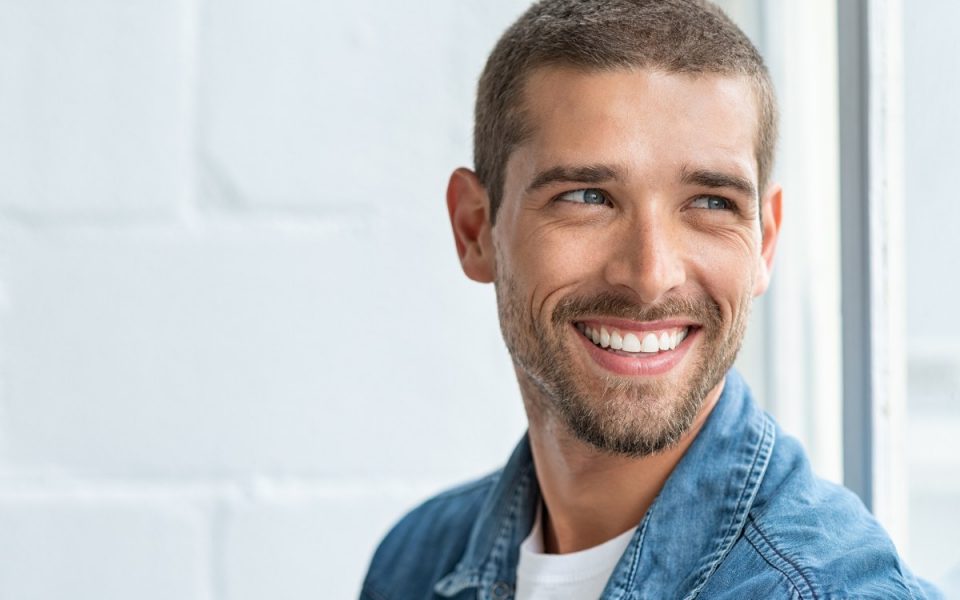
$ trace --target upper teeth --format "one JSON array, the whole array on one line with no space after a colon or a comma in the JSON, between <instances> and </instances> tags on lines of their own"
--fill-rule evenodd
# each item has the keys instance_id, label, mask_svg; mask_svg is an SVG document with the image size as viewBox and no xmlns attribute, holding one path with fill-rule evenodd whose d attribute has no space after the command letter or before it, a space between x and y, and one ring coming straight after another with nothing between
<instances>
[{"instance_id":1,"label":"upper teeth","mask_svg":"<svg viewBox=\"0 0 960 600\"><path fill-rule=\"evenodd\" d=\"M662 330L643 333L625 332L612 327L602 326L597 327L579 323L578 327L585 336L601 347L630 352L655 353L660 351L673 350L689 333L689 327Z\"/></svg>"}]
</instances>

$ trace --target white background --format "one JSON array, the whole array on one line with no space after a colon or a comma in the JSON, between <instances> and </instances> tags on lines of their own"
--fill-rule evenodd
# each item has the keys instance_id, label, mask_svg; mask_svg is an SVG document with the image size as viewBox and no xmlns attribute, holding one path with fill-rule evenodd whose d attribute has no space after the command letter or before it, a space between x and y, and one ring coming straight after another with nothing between
<instances>
[{"instance_id":1,"label":"white background","mask_svg":"<svg viewBox=\"0 0 960 600\"><path fill-rule=\"evenodd\" d=\"M0 599L290 599L354 597L375 543L402 512L438 489L496 469L525 428L518 393L497 324L492 288L470 283L460 272L442 201L448 172L471 161L472 105L476 78L499 33L529 5L526 0L429 0L415 3L234 0L0 0ZM786 189L786 222L773 289L757 308L739 365L766 406L806 445L819 472L840 480L839 310L834 19L831 2L731 0L723 3L768 56L785 113L778 174ZM940 576L952 564L924 537L915 556ZM918 482L916 504L949 502L956 497L926 492L936 472ZM909 221L911 231L942 227L934 221ZM911 316L932 311L913 301Z\"/></svg>"},{"instance_id":2,"label":"white background","mask_svg":"<svg viewBox=\"0 0 960 600\"><path fill-rule=\"evenodd\" d=\"M908 415L906 438L909 496L909 552L918 570L939 581L953 599L960 597L960 447L960 321L955 317L960 296L960 235L960 203L955 200L954 178L958 157L957 144L960 139L960 113L954 100L960 96L960 40L946 24L960 21L960 3L943 0L926 0L920 3L905 3L903 30L904 43L905 173L904 211L906 224Z\"/></svg>"}]
</instances>

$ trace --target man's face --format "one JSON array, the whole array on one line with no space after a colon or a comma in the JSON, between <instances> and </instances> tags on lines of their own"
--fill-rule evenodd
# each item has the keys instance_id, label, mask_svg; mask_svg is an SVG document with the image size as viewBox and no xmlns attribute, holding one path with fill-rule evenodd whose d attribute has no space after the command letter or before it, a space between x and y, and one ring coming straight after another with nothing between
<instances>
[{"instance_id":1,"label":"man's face","mask_svg":"<svg viewBox=\"0 0 960 600\"><path fill-rule=\"evenodd\" d=\"M745 79L711 74L689 75L643 70L591 72L548 67L532 74L525 91L525 110L534 133L508 160L503 199L490 237L501 328L529 403L560 418L579 438L605 450L636 456L651 454L673 444L690 427L711 391L717 391L741 344L753 297L765 291L774 239L764 239L759 214L755 152L757 112L752 89ZM775 190L776 211L767 194L764 221L779 217L779 192Z\"/></svg>"}]
</instances>

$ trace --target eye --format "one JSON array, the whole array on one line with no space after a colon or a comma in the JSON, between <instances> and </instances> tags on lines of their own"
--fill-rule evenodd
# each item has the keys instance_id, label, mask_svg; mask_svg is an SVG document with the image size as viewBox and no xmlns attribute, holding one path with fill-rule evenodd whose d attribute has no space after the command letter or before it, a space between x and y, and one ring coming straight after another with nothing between
<instances>
[{"instance_id":1,"label":"eye","mask_svg":"<svg viewBox=\"0 0 960 600\"><path fill-rule=\"evenodd\" d=\"M587 188L566 192L557 197L556 200L577 203L593 205L603 205L608 203L607 195L601 190L593 188Z\"/></svg>"},{"instance_id":2,"label":"eye","mask_svg":"<svg viewBox=\"0 0 960 600\"><path fill-rule=\"evenodd\" d=\"M711 210L731 210L735 209L735 205L728 199L718 196L707 195L703 196L700 196L694 199L691 204L691 208L699 208Z\"/></svg>"}]
</instances>

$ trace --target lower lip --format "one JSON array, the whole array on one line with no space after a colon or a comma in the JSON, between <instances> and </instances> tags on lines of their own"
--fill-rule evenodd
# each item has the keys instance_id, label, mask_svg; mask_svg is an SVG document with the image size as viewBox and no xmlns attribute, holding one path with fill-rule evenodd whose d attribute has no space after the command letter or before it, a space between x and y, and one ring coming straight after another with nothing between
<instances>
[{"instance_id":1,"label":"lower lip","mask_svg":"<svg viewBox=\"0 0 960 600\"><path fill-rule=\"evenodd\" d=\"M682 342L673 350L647 354L641 353L628 355L603 349L589 340L577 329L576 325L572 325L575 334L581 341L594 361L603 368L616 374L628 376L654 376L666 373L672 369L683 359L693 341L699 333L699 328L691 328Z\"/></svg>"}]
</instances>

